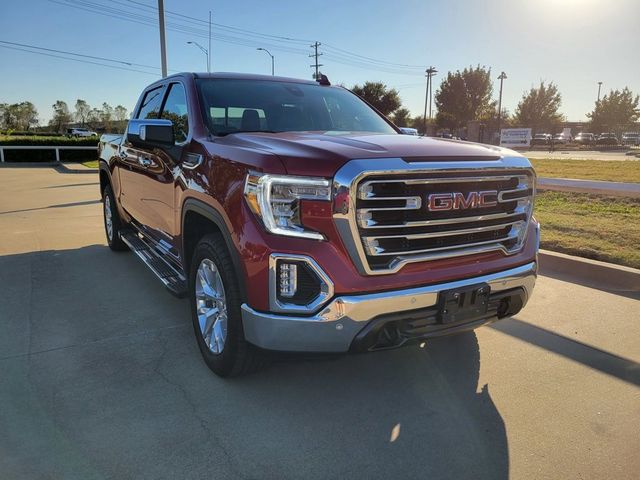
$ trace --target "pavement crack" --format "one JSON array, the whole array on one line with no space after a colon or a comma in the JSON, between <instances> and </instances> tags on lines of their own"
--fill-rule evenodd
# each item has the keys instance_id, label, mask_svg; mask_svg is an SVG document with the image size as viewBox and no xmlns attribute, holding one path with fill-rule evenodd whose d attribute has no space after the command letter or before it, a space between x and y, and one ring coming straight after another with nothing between
<instances>
[{"instance_id":1,"label":"pavement crack","mask_svg":"<svg viewBox=\"0 0 640 480\"><path fill-rule=\"evenodd\" d=\"M205 434L206 442L211 443L220 449L229 468L233 473L232 477L239 479L245 478L235 465L229 452L225 447L219 436L210 428L208 422L202 417L198 411L198 407L184 385L173 380L165 373L161 370L163 362L167 353L167 345L170 338L166 337L162 342L162 351L152 371L165 382L175 388L181 395L190 408L192 416L198 421Z\"/></svg>"},{"instance_id":2,"label":"pavement crack","mask_svg":"<svg viewBox=\"0 0 640 480\"><path fill-rule=\"evenodd\" d=\"M63 350L103 343L141 336L147 336L150 334L167 330L183 328L189 325L185 323L183 324L151 329L124 335L118 335L85 342L78 343L31 352L31 329L29 336L29 347L27 352L13 355L9 355L4 357L0 357L0 361L14 359L22 357L29 357ZM29 325L31 325L31 319L29 313Z\"/></svg>"}]
</instances>

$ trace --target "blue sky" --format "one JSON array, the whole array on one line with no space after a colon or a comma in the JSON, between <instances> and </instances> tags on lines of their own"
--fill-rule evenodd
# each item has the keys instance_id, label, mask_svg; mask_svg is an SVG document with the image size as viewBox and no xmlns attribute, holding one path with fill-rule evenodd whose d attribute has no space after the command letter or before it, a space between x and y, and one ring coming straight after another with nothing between
<instances>
[{"instance_id":1,"label":"blue sky","mask_svg":"<svg viewBox=\"0 0 640 480\"><path fill-rule=\"evenodd\" d=\"M597 81L603 81L603 92L626 86L640 94L640 25L640 0L457 0L336 1L332 0L276 1L165 0L165 10L207 21L211 9L214 23L241 28L243 32L213 25L212 70L260 73L270 73L270 58L256 47L268 47L275 56L276 74L304 78L311 77L310 41L322 41L322 71L334 82L349 86L369 80L382 81L398 89L404 104L415 114L423 112L425 80L422 69L391 65L434 65L440 72L434 81L434 92L446 72L478 64L491 67L494 79L503 70L509 75L504 85L503 106L513 113L523 92L541 80L556 82L563 97L562 111L569 120L584 120L597 95ZM131 66L90 59L86 60L155 73L141 73L39 55L0 47L0 103L30 100L36 104L42 121L50 118L53 101L63 99L72 107L78 97L97 107L104 101L132 108L141 89L159 75L159 44L157 27L136 23L156 18L154 0L27 0L19 2L2 1L0 8L0 40L120 60L157 68ZM206 24L167 13L167 46L170 71L205 71L205 54L186 41L195 40L207 48ZM248 33L251 32L295 39L290 41ZM498 82L494 83L494 95L498 95Z\"/></svg>"}]
</instances>

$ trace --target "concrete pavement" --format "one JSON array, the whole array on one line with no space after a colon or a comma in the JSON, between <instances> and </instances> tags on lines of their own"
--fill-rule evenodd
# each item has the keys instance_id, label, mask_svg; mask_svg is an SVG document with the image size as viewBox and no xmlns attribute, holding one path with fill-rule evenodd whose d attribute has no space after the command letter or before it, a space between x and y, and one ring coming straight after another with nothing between
<instances>
[{"instance_id":1,"label":"concrete pavement","mask_svg":"<svg viewBox=\"0 0 640 480\"><path fill-rule=\"evenodd\" d=\"M411 478L556 479L560 478L631 479L640 471L640 331L638 295L603 291L572 284L570 272L561 278L540 277L532 302L516 317L466 335L430 341L424 346L371 354L321 358L281 357L265 371L239 379L221 380L210 373L201 360L192 334L187 302L173 298L130 253L115 254L105 246L96 175L63 174L51 169L0 168L0 386L0 478L122 479L127 478Z\"/></svg>"}]
</instances>

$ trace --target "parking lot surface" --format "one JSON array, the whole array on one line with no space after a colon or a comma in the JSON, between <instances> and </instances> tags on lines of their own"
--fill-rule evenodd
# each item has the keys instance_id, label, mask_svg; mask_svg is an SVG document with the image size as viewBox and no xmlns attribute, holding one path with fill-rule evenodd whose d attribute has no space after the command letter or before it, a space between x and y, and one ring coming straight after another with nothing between
<instances>
[{"instance_id":1,"label":"parking lot surface","mask_svg":"<svg viewBox=\"0 0 640 480\"><path fill-rule=\"evenodd\" d=\"M597 290L572 283L572 277L554 278L541 276L531 303L516 317L467 334L429 341L425 345L372 354L312 358L281 356L260 373L231 380L216 378L202 362L193 336L187 302L173 298L131 253L113 253L105 245L97 174L70 174L50 168L4 168L0 168L0 415L0 479L236 478L240 479L333 478L633 479L640 473L640 307L638 294Z\"/></svg>"}]
</instances>

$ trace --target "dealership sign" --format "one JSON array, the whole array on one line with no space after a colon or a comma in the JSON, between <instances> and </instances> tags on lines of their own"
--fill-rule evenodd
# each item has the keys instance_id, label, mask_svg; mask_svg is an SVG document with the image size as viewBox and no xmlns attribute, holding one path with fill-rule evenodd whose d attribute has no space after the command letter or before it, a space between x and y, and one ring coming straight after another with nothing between
<instances>
[{"instance_id":1,"label":"dealership sign","mask_svg":"<svg viewBox=\"0 0 640 480\"><path fill-rule=\"evenodd\" d=\"M532 136L531 134L532 130L531 128L518 128L514 129L501 129L500 142L500 146L512 148L523 147L529 147L531 142Z\"/></svg>"}]
</instances>

